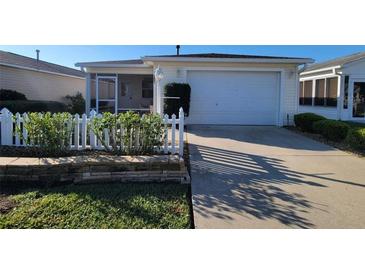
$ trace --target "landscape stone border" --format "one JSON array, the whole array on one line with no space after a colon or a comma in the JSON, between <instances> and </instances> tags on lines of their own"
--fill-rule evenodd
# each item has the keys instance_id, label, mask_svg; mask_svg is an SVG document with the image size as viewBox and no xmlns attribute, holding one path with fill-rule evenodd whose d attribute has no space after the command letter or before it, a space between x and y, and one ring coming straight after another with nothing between
<instances>
[{"instance_id":1,"label":"landscape stone border","mask_svg":"<svg viewBox=\"0 0 365 274\"><path fill-rule=\"evenodd\" d=\"M99 155L97 156L78 156L54 158L30 158L8 157L0 157L0 186L13 186L26 184L47 186L52 185L60 185L70 183L78 184L116 182L169 182L190 183L190 177L188 173L183 159L177 155L132 156L121 156Z\"/></svg>"}]
</instances>

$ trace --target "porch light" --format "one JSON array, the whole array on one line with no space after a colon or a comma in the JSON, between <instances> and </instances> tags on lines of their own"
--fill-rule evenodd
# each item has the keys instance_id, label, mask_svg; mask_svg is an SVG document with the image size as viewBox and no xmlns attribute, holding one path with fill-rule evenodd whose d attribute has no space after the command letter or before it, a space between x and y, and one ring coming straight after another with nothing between
<instances>
[{"instance_id":1,"label":"porch light","mask_svg":"<svg viewBox=\"0 0 365 274\"><path fill-rule=\"evenodd\" d=\"M162 80L164 76L162 69L158 66L155 71L154 76L155 74L155 79L158 81Z\"/></svg>"}]
</instances>

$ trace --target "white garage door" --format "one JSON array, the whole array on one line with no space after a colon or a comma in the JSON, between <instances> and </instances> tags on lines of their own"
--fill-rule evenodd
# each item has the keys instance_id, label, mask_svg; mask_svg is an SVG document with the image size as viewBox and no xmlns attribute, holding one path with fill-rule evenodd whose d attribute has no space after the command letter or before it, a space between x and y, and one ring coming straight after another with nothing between
<instances>
[{"instance_id":1,"label":"white garage door","mask_svg":"<svg viewBox=\"0 0 365 274\"><path fill-rule=\"evenodd\" d=\"M279 73L273 72L246 72L224 71L188 71L188 82L191 87L191 99L190 114L187 122L191 124L227 124L250 125L275 125L277 121L279 102Z\"/></svg>"}]
</instances>

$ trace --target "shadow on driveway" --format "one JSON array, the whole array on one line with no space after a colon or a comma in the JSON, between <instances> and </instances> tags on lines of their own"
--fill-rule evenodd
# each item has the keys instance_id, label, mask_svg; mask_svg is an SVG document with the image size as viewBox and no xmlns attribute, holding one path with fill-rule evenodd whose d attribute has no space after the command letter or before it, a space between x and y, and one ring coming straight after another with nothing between
<instances>
[{"instance_id":1,"label":"shadow on driveway","mask_svg":"<svg viewBox=\"0 0 365 274\"><path fill-rule=\"evenodd\" d=\"M290 170L283 164L283 160L272 157L261 156L198 145L190 144L190 152L193 156L191 160L191 169L193 180L193 195L194 211L204 217L212 216L217 218L230 220L232 212L245 213L249 219L250 215L262 220L267 219L274 219L290 227L309 228L314 227L314 224L298 214L308 212L309 209L325 210L326 205L311 202L299 193L288 193L281 186L299 184L313 187L324 188L328 186L308 180L308 178L318 179L364 187L363 185L325 177L332 174L308 174ZM193 179L199 177L198 181Z\"/></svg>"}]
</instances>

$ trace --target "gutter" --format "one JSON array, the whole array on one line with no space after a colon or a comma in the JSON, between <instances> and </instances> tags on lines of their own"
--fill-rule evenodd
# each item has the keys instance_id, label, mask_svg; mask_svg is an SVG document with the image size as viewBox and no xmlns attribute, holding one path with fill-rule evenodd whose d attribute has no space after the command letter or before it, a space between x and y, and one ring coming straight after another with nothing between
<instances>
[{"instance_id":1,"label":"gutter","mask_svg":"<svg viewBox=\"0 0 365 274\"><path fill-rule=\"evenodd\" d=\"M99 63L95 63L92 62L88 63L76 63L75 66L78 67L82 68L89 67L94 67L98 68L102 67L111 68L150 68L151 66L144 64L115 64Z\"/></svg>"},{"instance_id":2,"label":"gutter","mask_svg":"<svg viewBox=\"0 0 365 274\"><path fill-rule=\"evenodd\" d=\"M301 75L305 75L319 72L325 71L332 70L335 75L335 70L341 68L341 67L339 64L338 66L328 67L315 70L308 70L300 73Z\"/></svg>"},{"instance_id":3,"label":"gutter","mask_svg":"<svg viewBox=\"0 0 365 274\"><path fill-rule=\"evenodd\" d=\"M309 58L283 59L277 58L279 59L263 58L213 58L215 57L210 58L204 57L206 58L188 57L142 57L141 59L148 64L150 62L158 61L163 62L207 62L214 63L212 62L239 63L263 63L286 64L303 64L314 63L314 60Z\"/></svg>"}]
</instances>

